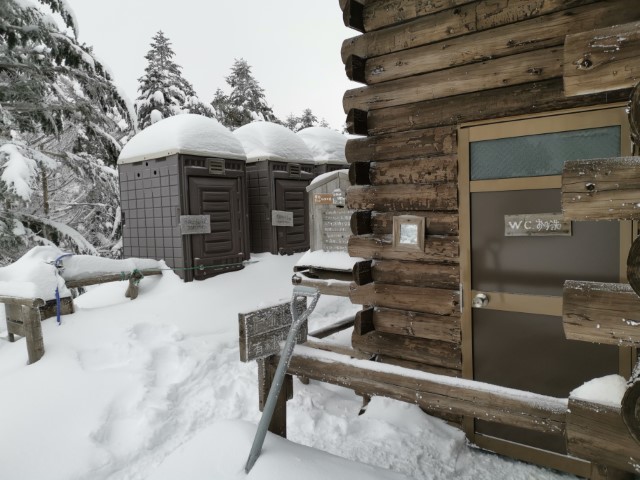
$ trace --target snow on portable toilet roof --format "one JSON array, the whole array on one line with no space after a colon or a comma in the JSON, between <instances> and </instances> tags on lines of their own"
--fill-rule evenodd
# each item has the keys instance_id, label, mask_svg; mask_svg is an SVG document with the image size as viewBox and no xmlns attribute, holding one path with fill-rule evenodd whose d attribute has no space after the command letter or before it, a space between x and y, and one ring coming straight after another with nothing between
<instances>
[{"instance_id":1,"label":"snow on portable toilet roof","mask_svg":"<svg viewBox=\"0 0 640 480\"><path fill-rule=\"evenodd\" d=\"M248 163L264 160L270 160L299 163L314 163L313 155L303 140L290 130L283 126L269 122L259 121L248 124L236 129L233 133L241 142L246 152Z\"/></svg>"},{"instance_id":2,"label":"snow on portable toilet roof","mask_svg":"<svg viewBox=\"0 0 640 480\"><path fill-rule=\"evenodd\" d=\"M125 164L150 159L159 158L179 153L229 159L246 160L246 156L242 145L238 140L229 130L214 119L195 114L180 114L163 119L146 128L133 137L123 148L118 159L118 164Z\"/></svg>"},{"instance_id":3,"label":"snow on portable toilet roof","mask_svg":"<svg viewBox=\"0 0 640 480\"><path fill-rule=\"evenodd\" d=\"M308 127L297 132L297 135L302 138L312 153L316 163L325 163L329 162L336 163L347 163L345 155L345 148L348 138L336 131L325 127Z\"/></svg>"}]
</instances>

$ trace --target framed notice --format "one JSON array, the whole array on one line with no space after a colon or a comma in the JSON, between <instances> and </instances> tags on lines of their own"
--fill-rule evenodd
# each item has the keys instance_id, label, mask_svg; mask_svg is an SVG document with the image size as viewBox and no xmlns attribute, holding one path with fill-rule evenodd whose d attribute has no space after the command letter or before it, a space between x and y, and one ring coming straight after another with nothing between
<instances>
[{"instance_id":1,"label":"framed notice","mask_svg":"<svg viewBox=\"0 0 640 480\"><path fill-rule=\"evenodd\" d=\"M210 215L180 215L180 227L182 235L201 234L206 234L211 233L210 219Z\"/></svg>"},{"instance_id":2,"label":"framed notice","mask_svg":"<svg viewBox=\"0 0 640 480\"><path fill-rule=\"evenodd\" d=\"M570 220L565 220L562 213L543 213L539 214L504 215L505 236L572 236L572 224Z\"/></svg>"},{"instance_id":3,"label":"framed notice","mask_svg":"<svg viewBox=\"0 0 640 480\"><path fill-rule=\"evenodd\" d=\"M284 211L272 210L272 226L281 227L293 227L293 212Z\"/></svg>"}]
</instances>

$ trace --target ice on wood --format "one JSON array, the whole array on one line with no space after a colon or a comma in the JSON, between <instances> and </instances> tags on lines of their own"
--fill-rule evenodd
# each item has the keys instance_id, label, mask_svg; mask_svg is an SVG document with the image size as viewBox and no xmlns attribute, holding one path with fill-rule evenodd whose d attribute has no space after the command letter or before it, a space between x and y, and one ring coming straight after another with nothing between
<instances>
[{"instance_id":1,"label":"ice on wood","mask_svg":"<svg viewBox=\"0 0 640 480\"><path fill-rule=\"evenodd\" d=\"M247 162L255 162L265 160L298 163L314 163L313 155L303 140L290 130L283 126L268 122L254 122L236 129L233 133L243 146L247 156Z\"/></svg>"}]
</instances>

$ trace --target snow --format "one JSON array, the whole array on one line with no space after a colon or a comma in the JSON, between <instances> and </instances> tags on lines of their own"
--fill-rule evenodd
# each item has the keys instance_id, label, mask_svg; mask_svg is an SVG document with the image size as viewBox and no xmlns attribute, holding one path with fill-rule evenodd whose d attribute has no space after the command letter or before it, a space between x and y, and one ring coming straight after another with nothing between
<instances>
[{"instance_id":1,"label":"snow","mask_svg":"<svg viewBox=\"0 0 640 480\"><path fill-rule=\"evenodd\" d=\"M331 251L317 250L315 251L307 251L299 260L296 265L300 267L313 267L341 271L352 271L354 264L365 259L358 257L350 257L347 251Z\"/></svg>"},{"instance_id":2,"label":"snow","mask_svg":"<svg viewBox=\"0 0 640 480\"><path fill-rule=\"evenodd\" d=\"M604 404L619 408L621 404L622 398L627 388L626 380L622 376L614 374L599 378L593 379L585 383L571 392L571 397L590 402Z\"/></svg>"},{"instance_id":3,"label":"snow","mask_svg":"<svg viewBox=\"0 0 640 480\"><path fill-rule=\"evenodd\" d=\"M274 123L257 121L237 128L233 133L242 144L246 152L248 163L266 160L272 160L284 162L305 163L314 163L313 155L303 140L290 130L283 126Z\"/></svg>"},{"instance_id":4,"label":"snow","mask_svg":"<svg viewBox=\"0 0 640 480\"><path fill-rule=\"evenodd\" d=\"M345 149L347 137L334 130L323 127L308 127L297 132L297 136L301 137L311 151L314 159L318 163L347 163L345 155Z\"/></svg>"},{"instance_id":5,"label":"snow","mask_svg":"<svg viewBox=\"0 0 640 480\"><path fill-rule=\"evenodd\" d=\"M206 156L211 156L232 159L245 160L246 156L241 144L228 130L214 119L194 114L180 114L161 120L146 128L136 135L123 147L118 160L119 164L131 163L147 159L157 158L179 153Z\"/></svg>"},{"instance_id":6,"label":"snow","mask_svg":"<svg viewBox=\"0 0 640 480\"><path fill-rule=\"evenodd\" d=\"M313 185L318 184L333 177L337 177L341 174L348 176L349 169L341 169L343 170L338 170L324 173L317 176L310 182L309 187ZM310 192L310 187L306 190Z\"/></svg>"},{"instance_id":7,"label":"snow","mask_svg":"<svg viewBox=\"0 0 640 480\"><path fill-rule=\"evenodd\" d=\"M8 143L0 146L0 154L5 154L7 159L2 168L2 175L0 175L0 179L4 182L20 197L25 201L29 199L32 193L31 184L31 179L36 175L37 165L35 161L22 155L18 147L13 144Z\"/></svg>"},{"instance_id":8,"label":"snow","mask_svg":"<svg viewBox=\"0 0 640 480\"><path fill-rule=\"evenodd\" d=\"M552 480L572 477L469 448L462 432L422 412L418 407L383 398L373 398L363 415L358 415L362 404L353 391L313 381L307 386L294 379L294 398L288 402L288 440L268 434L261 456L249 476L243 471L260 415L257 406L257 365L239 362L237 313L291 298L291 271L302 255L280 256L259 253L245 269L198 282L184 283L171 271L142 279L138 298L134 302L124 297L126 283L116 282L97 286L75 299L76 313L63 316L59 327L53 317L42 322L46 355L34 365L26 365L27 355L24 338L10 344L0 323L0 426L0 478L63 480L157 480L190 479L242 480L337 479L368 480L431 479ZM57 251L34 249L13 266L12 280L37 282L42 277L54 278L53 267L45 263ZM310 332L360 309L342 298L323 296L310 320ZM64 259L65 275L72 273L74 260L91 269L92 260L73 257ZM375 368L399 368L376 364Z\"/></svg>"}]
</instances>

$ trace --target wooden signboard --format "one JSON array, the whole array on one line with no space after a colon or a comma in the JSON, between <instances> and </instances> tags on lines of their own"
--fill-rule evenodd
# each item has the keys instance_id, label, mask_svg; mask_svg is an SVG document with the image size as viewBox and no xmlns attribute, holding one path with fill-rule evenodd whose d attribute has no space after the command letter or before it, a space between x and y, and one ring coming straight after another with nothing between
<instances>
[{"instance_id":1,"label":"wooden signboard","mask_svg":"<svg viewBox=\"0 0 640 480\"><path fill-rule=\"evenodd\" d=\"M329 205L333 205L334 201L332 193L315 193L313 197L315 205L316 204Z\"/></svg>"},{"instance_id":2,"label":"wooden signboard","mask_svg":"<svg viewBox=\"0 0 640 480\"><path fill-rule=\"evenodd\" d=\"M572 228L571 221L565 220L562 213L543 213L539 214L504 215L505 236L572 236Z\"/></svg>"},{"instance_id":3,"label":"wooden signboard","mask_svg":"<svg viewBox=\"0 0 640 480\"><path fill-rule=\"evenodd\" d=\"M201 234L206 234L211 233L210 219L210 215L180 215L180 227L182 235Z\"/></svg>"},{"instance_id":4,"label":"wooden signboard","mask_svg":"<svg viewBox=\"0 0 640 480\"><path fill-rule=\"evenodd\" d=\"M293 227L293 212L284 211L272 210L272 226L281 227Z\"/></svg>"},{"instance_id":5,"label":"wooden signboard","mask_svg":"<svg viewBox=\"0 0 640 480\"><path fill-rule=\"evenodd\" d=\"M247 313L239 313L239 328L240 358L243 363L280 353L280 343L286 339L293 321L289 302ZM308 327L306 322L300 329L297 339L297 343L304 343L307 337ZM306 310L306 298L297 298L296 305L298 316Z\"/></svg>"}]
</instances>

